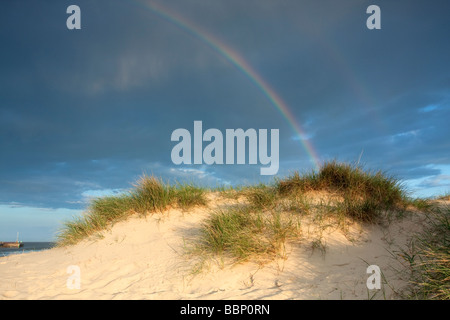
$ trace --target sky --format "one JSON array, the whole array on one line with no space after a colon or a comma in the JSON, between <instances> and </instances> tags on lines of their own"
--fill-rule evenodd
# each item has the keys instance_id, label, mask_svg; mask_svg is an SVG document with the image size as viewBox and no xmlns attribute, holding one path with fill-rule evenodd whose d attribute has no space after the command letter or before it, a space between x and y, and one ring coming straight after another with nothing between
<instances>
[{"instance_id":1,"label":"sky","mask_svg":"<svg viewBox=\"0 0 450 320\"><path fill-rule=\"evenodd\" d=\"M64 222L86 211L91 197L124 193L144 173L155 175L168 182L185 181L207 186L239 185L273 181L274 177L284 177L295 171L308 172L315 169L315 163L331 160L359 163L369 170L381 170L401 180L412 196L429 197L447 193L450 189L450 18L450 3L446 0L423 1L351 0L160 0L32 1L19 0L1 2L0 22L0 241L13 241L19 231L21 241L52 241ZM226 129L279 129L279 169L276 176L260 176L261 165L173 164L170 154L177 142L171 141L172 132L181 127L193 133L194 121L202 121L203 129L215 128L225 133ZM380 7L381 29L369 29L366 23L371 14L365 11L371 4ZM73 3L80 8L80 29L68 29L66 22L70 15L65 11Z\"/></svg>"}]
</instances>

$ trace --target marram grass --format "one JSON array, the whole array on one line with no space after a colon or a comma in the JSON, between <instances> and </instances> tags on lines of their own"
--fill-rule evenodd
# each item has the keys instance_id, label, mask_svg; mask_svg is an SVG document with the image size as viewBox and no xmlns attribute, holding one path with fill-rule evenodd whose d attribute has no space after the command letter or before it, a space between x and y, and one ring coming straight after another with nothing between
<instances>
[{"instance_id":1,"label":"marram grass","mask_svg":"<svg viewBox=\"0 0 450 320\"><path fill-rule=\"evenodd\" d=\"M225 254L233 257L238 261L244 261L250 258L258 260L270 259L282 255L283 247L286 240L300 240L301 234L299 226L302 217L306 215L327 216L333 218L337 225L346 228L345 221L355 221L367 223L376 223L385 211L402 209L406 202L406 194L398 180L381 172L368 172L359 167L352 165L333 161L324 164L319 171L301 175L297 172L287 178L275 180L275 183L267 185L261 184L240 189L238 193L247 201L243 204L216 212L203 224L199 249L214 254ZM317 204L311 203L305 193L324 190L326 194L332 194L340 200Z\"/></svg>"},{"instance_id":2,"label":"marram grass","mask_svg":"<svg viewBox=\"0 0 450 320\"><path fill-rule=\"evenodd\" d=\"M280 212L275 211L269 212L255 211L249 206L235 207L213 213L209 219L202 225L202 234L200 244L197 249L215 254L227 254L238 262L244 261L250 258L256 261L262 261L273 258L282 254L282 249L287 239L297 237L299 233L298 222Z\"/></svg>"},{"instance_id":3,"label":"marram grass","mask_svg":"<svg viewBox=\"0 0 450 320\"><path fill-rule=\"evenodd\" d=\"M146 215L153 212L162 211L171 206L177 207L185 210L191 207L199 205L205 205L207 202L204 189L190 184L178 184L174 186L169 185L154 177L143 175L136 183L133 189L122 195L97 198L92 200L84 216L65 223L59 234L57 243L61 246L74 244L111 226L118 221L124 220L134 214Z\"/></svg>"},{"instance_id":4,"label":"marram grass","mask_svg":"<svg viewBox=\"0 0 450 320\"><path fill-rule=\"evenodd\" d=\"M415 244L415 251L412 256L414 257L411 262L413 273L411 298L424 299L450 300L450 207L434 206L428 213L428 221L427 226L423 232L417 237Z\"/></svg>"},{"instance_id":5,"label":"marram grass","mask_svg":"<svg viewBox=\"0 0 450 320\"><path fill-rule=\"evenodd\" d=\"M380 171L370 172L355 165L332 161L322 165L319 170L301 175L297 172L285 179L277 179L270 185L261 184L253 186L207 189L198 187L193 184L178 184L171 186L154 177L144 176L136 182L133 189L123 195L104 197L92 200L85 215L66 222L58 237L58 245L71 245L111 227L115 223L136 214L145 215L165 210L170 207L177 207L186 210L194 206L207 204L206 192L217 192L224 198L232 200L245 199L243 203L213 212L202 225L195 252L225 255L234 258L237 262L251 260L264 262L282 256L286 241L301 241L301 218L312 214L322 217L329 215L338 219L338 224L347 219L365 223L375 223L382 217L382 213L391 212L397 213L410 206L435 215L430 226L418 240L420 252L415 264L414 297L437 299L450 299L450 260L449 255L450 209L437 210L429 200L409 199L399 180ZM318 204L310 201L307 194L316 191L332 195L334 200ZM449 199L447 194L441 200Z\"/></svg>"},{"instance_id":6,"label":"marram grass","mask_svg":"<svg viewBox=\"0 0 450 320\"><path fill-rule=\"evenodd\" d=\"M323 164L319 171L301 175L297 172L285 179L278 180L276 186L279 195L287 197L310 191L327 191L338 195L342 197L343 201L339 206L339 210L345 215L360 221L375 222L383 211L400 209L405 206L407 201L406 193L399 180L380 171L373 172L365 171L360 167L355 165L332 161Z\"/></svg>"}]
</instances>

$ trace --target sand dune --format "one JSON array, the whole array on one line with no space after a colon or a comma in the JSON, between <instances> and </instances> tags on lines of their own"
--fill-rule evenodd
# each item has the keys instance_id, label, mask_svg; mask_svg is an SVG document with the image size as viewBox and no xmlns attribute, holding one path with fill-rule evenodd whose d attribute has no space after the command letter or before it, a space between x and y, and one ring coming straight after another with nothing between
<instances>
[{"instance_id":1,"label":"sand dune","mask_svg":"<svg viewBox=\"0 0 450 320\"><path fill-rule=\"evenodd\" d=\"M76 245L39 252L8 256L0 259L0 299L366 299L370 297L377 299L397 299L407 284L407 274L395 270L405 270L398 259L393 258L401 248L406 248L411 234L420 230L423 215L417 213L383 227L378 225L353 227L351 239L336 228L328 228L321 238L326 245L326 251L312 249L308 232L315 233L312 229L305 230L304 240L287 246L285 256L264 265L248 262L234 265L219 259L211 259L198 271L199 258L185 253L198 233L202 220L208 217L210 209L197 208L187 212L173 209L144 218L134 217L126 221L118 223L110 230L103 232L102 238L86 240ZM380 290L369 290L365 284L369 276L366 272L368 264L379 266L385 279ZM68 289L68 266L78 266L80 271L80 289Z\"/></svg>"}]
</instances>

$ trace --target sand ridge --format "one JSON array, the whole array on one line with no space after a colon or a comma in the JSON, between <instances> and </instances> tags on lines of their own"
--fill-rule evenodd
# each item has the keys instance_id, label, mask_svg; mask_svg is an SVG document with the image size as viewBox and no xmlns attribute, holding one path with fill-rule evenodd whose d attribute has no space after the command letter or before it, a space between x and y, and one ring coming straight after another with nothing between
<instances>
[{"instance_id":1,"label":"sand ridge","mask_svg":"<svg viewBox=\"0 0 450 320\"><path fill-rule=\"evenodd\" d=\"M144 218L136 216L116 224L97 239L89 239L73 246L0 258L0 299L369 299L397 299L407 284L407 274L395 271L402 269L401 261L394 255L407 247L412 232L420 231L421 221L425 218L420 214L412 214L400 220L393 221L387 226L373 225L354 228L355 237L349 237L336 228L328 228L321 235L321 240L325 245L325 251L314 249L310 242L314 239L305 237L300 242L287 244L284 257L263 265L250 262L231 264L220 259L207 261L199 271L199 258L185 253L200 231L201 224L210 214L211 208L200 207L187 212L173 208L163 213L150 215ZM369 264L379 266L384 277L381 290L369 290L365 284L369 275L365 272ZM69 289L67 285L69 266L78 266L80 271L80 289ZM226 205L227 201L216 200L215 206Z\"/></svg>"}]
</instances>

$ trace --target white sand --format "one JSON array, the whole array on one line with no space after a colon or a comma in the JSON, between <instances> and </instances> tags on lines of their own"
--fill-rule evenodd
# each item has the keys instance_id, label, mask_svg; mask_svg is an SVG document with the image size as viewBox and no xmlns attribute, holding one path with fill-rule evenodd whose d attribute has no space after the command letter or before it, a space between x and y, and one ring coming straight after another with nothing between
<instances>
[{"instance_id":1,"label":"white sand","mask_svg":"<svg viewBox=\"0 0 450 320\"><path fill-rule=\"evenodd\" d=\"M308 231L305 230L303 241L287 246L286 259L279 259L261 267L250 262L236 265L211 261L200 272L196 272L197 259L184 253L198 233L201 221L208 217L209 209L197 208L188 213L172 209L162 214L155 214L146 218L135 218L116 224L111 230L103 232L104 238L97 240L88 240L74 246L0 258L0 299L366 299L373 296L377 299L396 299L406 284L407 273L395 272L394 268L404 270L398 259L394 259L390 252L398 253L399 248L405 248L412 233L419 230L423 216L419 214L392 223L386 229L379 226L364 227L357 241L349 241L337 228L329 228L322 238L327 251L312 250L313 235L308 241ZM379 266L385 278L381 290L368 290L366 284L369 275L366 271L368 264ZM69 289L66 282L70 276L66 269L72 265L79 266L81 274L80 289ZM358 227L352 231L358 234Z\"/></svg>"}]
</instances>

